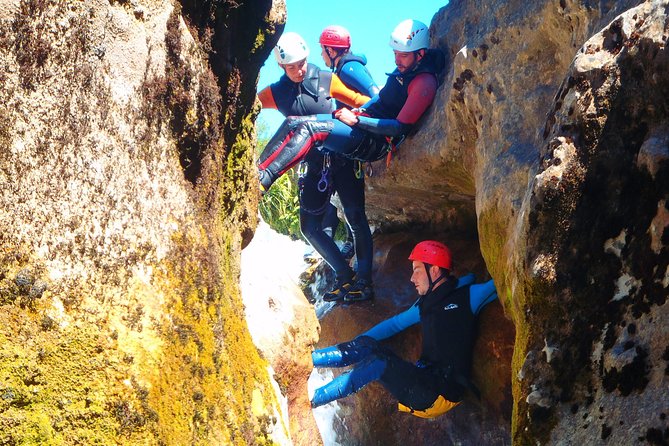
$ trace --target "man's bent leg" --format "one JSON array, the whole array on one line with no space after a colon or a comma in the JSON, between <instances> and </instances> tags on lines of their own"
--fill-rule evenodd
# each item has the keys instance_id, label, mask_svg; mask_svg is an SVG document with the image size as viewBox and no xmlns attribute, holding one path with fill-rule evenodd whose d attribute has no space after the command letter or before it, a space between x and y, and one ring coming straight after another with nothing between
<instances>
[{"instance_id":1,"label":"man's bent leg","mask_svg":"<svg viewBox=\"0 0 669 446\"><path fill-rule=\"evenodd\" d=\"M315 408L356 392L371 382L379 379L386 367L386 361L377 357L372 357L353 369L339 376L329 383L315 390L314 396L311 401L311 407Z\"/></svg>"},{"instance_id":2,"label":"man's bent leg","mask_svg":"<svg viewBox=\"0 0 669 446\"><path fill-rule=\"evenodd\" d=\"M361 336L348 342L342 343L312 352L312 359L314 367L344 367L355 363L367 358L372 354L377 352L379 348L378 341L368 336Z\"/></svg>"},{"instance_id":3,"label":"man's bent leg","mask_svg":"<svg viewBox=\"0 0 669 446\"><path fill-rule=\"evenodd\" d=\"M353 271L348 263L341 254L331 235L326 232L323 226L323 214L333 207L330 203L330 199L332 192L332 181L333 173L330 165L326 158L318 151L312 151L305 158L303 162L307 169L300 167L300 177L298 182L300 211L300 228L304 236L311 245L334 270L338 281L344 282L352 279ZM334 220L338 221L335 210Z\"/></svg>"},{"instance_id":4,"label":"man's bent leg","mask_svg":"<svg viewBox=\"0 0 669 446\"><path fill-rule=\"evenodd\" d=\"M383 375L379 380L389 392L393 394L402 405L414 410L424 410L432 406L440 396L441 384L440 377L433 371L427 368L419 367L396 356L388 357L388 365Z\"/></svg>"},{"instance_id":5,"label":"man's bent leg","mask_svg":"<svg viewBox=\"0 0 669 446\"><path fill-rule=\"evenodd\" d=\"M322 150L325 150L342 155L347 158L351 158L350 154L356 151L357 147L363 142L368 133L356 127L351 127L336 119L332 119L333 127L330 133L322 144Z\"/></svg>"},{"instance_id":6,"label":"man's bent leg","mask_svg":"<svg viewBox=\"0 0 669 446\"><path fill-rule=\"evenodd\" d=\"M279 128L268 142L258 158L258 166L263 165L284 143L291 136L298 124L310 120L316 120L319 115L311 115L307 116L289 116L284 120Z\"/></svg>"},{"instance_id":7,"label":"man's bent leg","mask_svg":"<svg viewBox=\"0 0 669 446\"><path fill-rule=\"evenodd\" d=\"M268 145L263 153L267 151L270 155L258 166L261 185L267 191L276 179L300 161L311 149L316 144L325 140L332 130L333 126L333 120L317 121L306 120L299 123L292 132L283 130L286 135L283 140L279 134L272 141L273 146Z\"/></svg>"},{"instance_id":8,"label":"man's bent leg","mask_svg":"<svg viewBox=\"0 0 669 446\"><path fill-rule=\"evenodd\" d=\"M372 299L375 295L372 283L373 239L365 211L365 200L364 175L357 176L354 167L357 162L349 161L349 168L341 170L335 181L335 189L339 195L344 211L347 223L352 232L357 262L356 280L344 298L344 302L354 302Z\"/></svg>"},{"instance_id":9,"label":"man's bent leg","mask_svg":"<svg viewBox=\"0 0 669 446\"><path fill-rule=\"evenodd\" d=\"M322 224L323 219L322 215L313 214L301 207L300 212L300 228L302 233L306 239L311 245L323 258L334 271L337 279L345 280L353 278L353 272L348 262L344 259L335 242L323 229Z\"/></svg>"}]
</instances>

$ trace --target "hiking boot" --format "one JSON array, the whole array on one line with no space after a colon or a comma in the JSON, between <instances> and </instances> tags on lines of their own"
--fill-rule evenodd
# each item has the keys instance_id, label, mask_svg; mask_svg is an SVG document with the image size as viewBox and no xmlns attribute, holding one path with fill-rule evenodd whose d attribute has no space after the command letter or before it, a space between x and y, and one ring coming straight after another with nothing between
<instances>
[{"instance_id":1,"label":"hiking boot","mask_svg":"<svg viewBox=\"0 0 669 446\"><path fill-rule=\"evenodd\" d=\"M350 288L353 286L353 282L352 278L347 279L337 280L333 289L323 295L323 300L326 302L331 302L340 300L345 298L348 293Z\"/></svg>"},{"instance_id":2,"label":"hiking boot","mask_svg":"<svg viewBox=\"0 0 669 446\"><path fill-rule=\"evenodd\" d=\"M349 288L347 294L343 297L344 302L356 302L370 300L374 298L374 292L373 287L371 281L364 279L360 279L355 281L351 287Z\"/></svg>"},{"instance_id":3,"label":"hiking boot","mask_svg":"<svg viewBox=\"0 0 669 446\"><path fill-rule=\"evenodd\" d=\"M262 198L266 194L274 182L274 179L269 171L265 170L259 169L258 173L259 177L259 188Z\"/></svg>"},{"instance_id":4,"label":"hiking boot","mask_svg":"<svg viewBox=\"0 0 669 446\"><path fill-rule=\"evenodd\" d=\"M340 251L342 255L347 261L351 260L354 255L355 252L353 243L349 241L346 241L342 246L340 250Z\"/></svg>"}]
</instances>

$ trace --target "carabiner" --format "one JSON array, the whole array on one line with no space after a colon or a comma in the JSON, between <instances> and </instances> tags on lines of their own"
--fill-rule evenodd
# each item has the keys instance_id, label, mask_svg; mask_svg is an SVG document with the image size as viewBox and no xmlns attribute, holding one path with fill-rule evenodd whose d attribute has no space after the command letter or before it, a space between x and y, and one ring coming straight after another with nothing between
<instances>
[{"instance_id":1,"label":"carabiner","mask_svg":"<svg viewBox=\"0 0 669 446\"><path fill-rule=\"evenodd\" d=\"M368 162L366 165L366 174L368 177L372 177L374 175L373 166L371 162Z\"/></svg>"},{"instance_id":2,"label":"carabiner","mask_svg":"<svg viewBox=\"0 0 669 446\"><path fill-rule=\"evenodd\" d=\"M329 169L324 168L321 172L321 177L317 185L317 188L319 192L325 192L327 189L329 185L328 178Z\"/></svg>"},{"instance_id":3,"label":"carabiner","mask_svg":"<svg viewBox=\"0 0 669 446\"><path fill-rule=\"evenodd\" d=\"M308 170L308 163L304 161L301 161L299 165L297 171L297 173L299 178L303 178L307 176Z\"/></svg>"},{"instance_id":4,"label":"carabiner","mask_svg":"<svg viewBox=\"0 0 669 446\"><path fill-rule=\"evenodd\" d=\"M325 192L329 185L328 177L330 166L330 155L327 151L323 155L323 166L321 172L321 178L317 184L317 188L319 192Z\"/></svg>"},{"instance_id":5,"label":"carabiner","mask_svg":"<svg viewBox=\"0 0 669 446\"><path fill-rule=\"evenodd\" d=\"M362 162L358 160L355 160L354 169L354 174L356 179L362 179L364 176L364 174L362 166Z\"/></svg>"}]
</instances>

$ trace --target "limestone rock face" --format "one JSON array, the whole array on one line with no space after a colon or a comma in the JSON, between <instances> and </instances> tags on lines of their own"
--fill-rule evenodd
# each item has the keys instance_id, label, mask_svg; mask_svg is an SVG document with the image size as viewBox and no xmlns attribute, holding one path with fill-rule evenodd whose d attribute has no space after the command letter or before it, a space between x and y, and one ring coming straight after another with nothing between
<instances>
[{"instance_id":1,"label":"limestone rock face","mask_svg":"<svg viewBox=\"0 0 669 446\"><path fill-rule=\"evenodd\" d=\"M0 444L247 444L269 442L274 421L282 416L266 367L247 331L239 290L239 250L255 226L257 196L250 184L255 87L256 76L276 37L272 35L286 16L283 2L256 1L239 4L201 1L179 3L170 1L83 1L1 0L0 15Z\"/></svg>"},{"instance_id":2,"label":"limestone rock face","mask_svg":"<svg viewBox=\"0 0 669 446\"><path fill-rule=\"evenodd\" d=\"M519 444L666 443L667 359L668 338L666 297L669 293L667 238L668 155L667 134L667 1L452 1L434 17L431 27L433 43L444 50L451 65L431 111L424 117L416 135L404 142L389 168L376 164L374 177L368 180L368 216L383 229L408 223L467 228L476 224L483 259L496 283L505 313L515 326L516 336L512 374L514 405L512 442Z\"/></svg>"},{"instance_id":3,"label":"limestone rock face","mask_svg":"<svg viewBox=\"0 0 669 446\"><path fill-rule=\"evenodd\" d=\"M550 443L567 436L574 444L594 437L615 445L643 440L651 443L666 442L666 403L669 399L667 368L669 338L667 297L669 293L669 247L668 232L669 164L668 123L669 57L666 46L669 35L669 2L647 2L622 14L587 41L577 54L555 98L545 126L540 166L530 186L532 191L523 204L529 214L522 227L528 241L524 259L515 266L526 270L524 289L526 313L521 320L528 328L527 342L516 351L525 355L520 370L518 409L519 427L518 438L538 438Z\"/></svg>"}]
</instances>

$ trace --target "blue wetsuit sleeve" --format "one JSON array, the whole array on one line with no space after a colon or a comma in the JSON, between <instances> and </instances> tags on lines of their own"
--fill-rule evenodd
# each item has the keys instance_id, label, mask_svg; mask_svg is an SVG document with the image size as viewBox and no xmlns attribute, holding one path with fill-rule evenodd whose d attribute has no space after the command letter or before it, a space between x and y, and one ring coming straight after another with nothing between
<instances>
[{"instance_id":1,"label":"blue wetsuit sleeve","mask_svg":"<svg viewBox=\"0 0 669 446\"><path fill-rule=\"evenodd\" d=\"M378 340L386 339L394 335L419 322L420 320L420 315L417 303L415 303L407 310L381 322L359 336L368 336Z\"/></svg>"},{"instance_id":2,"label":"blue wetsuit sleeve","mask_svg":"<svg viewBox=\"0 0 669 446\"><path fill-rule=\"evenodd\" d=\"M378 93L377 95L372 96L370 100L361 107L362 111L363 110L370 107L372 104L376 103L379 99Z\"/></svg>"},{"instance_id":3,"label":"blue wetsuit sleeve","mask_svg":"<svg viewBox=\"0 0 669 446\"><path fill-rule=\"evenodd\" d=\"M484 306L498 298L498 297L493 280L488 280L490 281L480 284L472 285L470 288L470 304L472 313L477 315Z\"/></svg>"},{"instance_id":4,"label":"blue wetsuit sleeve","mask_svg":"<svg viewBox=\"0 0 669 446\"><path fill-rule=\"evenodd\" d=\"M399 314L381 322L359 336L368 336L378 340L386 339L406 329L407 328L420 322L420 311L418 305L417 301L410 308ZM458 288L474 283L475 277L473 273L468 274L458 278Z\"/></svg>"},{"instance_id":5,"label":"blue wetsuit sleeve","mask_svg":"<svg viewBox=\"0 0 669 446\"><path fill-rule=\"evenodd\" d=\"M375 96L379 91L378 87L371 76L369 72L363 64L357 61L351 61L346 63L338 73L338 75L344 84L350 88L371 97Z\"/></svg>"},{"instance_id":6,"label":"blue wetsuit sleeve","mask_svg":"<svg viewBox=\"0 0 669 446\"><path fill-rule=\"evenodd\" d=\"M380 119L363 116L358 116L359 121L356 125L356 127L374 134L391 137L398 136L408 133L412 126L411 125L402 123L395 119ZM364 105L370 104L368 103Z\"/></svg>"}]
</instances>

